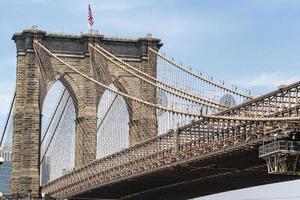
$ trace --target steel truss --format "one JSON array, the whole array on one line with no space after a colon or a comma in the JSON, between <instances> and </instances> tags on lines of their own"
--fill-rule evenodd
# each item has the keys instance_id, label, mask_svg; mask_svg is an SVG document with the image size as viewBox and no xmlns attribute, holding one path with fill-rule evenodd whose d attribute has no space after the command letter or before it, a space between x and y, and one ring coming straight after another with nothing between
<instances>
[{"instance_id":1,"label":"steel truss","mask_svg":"<svg viewBox=\"0 0 300 200\"><path fill-rule=\"evenodd\" d=\"M298 141L280 140L278 141L272 142L262 146L261 146L259 150L260 152L259 158L260 157L266 160L267 165L268 169L268 173L273 174L299 175L300 173L299 163L300 147L300 142Z\"/></svg>"}]
</instances>

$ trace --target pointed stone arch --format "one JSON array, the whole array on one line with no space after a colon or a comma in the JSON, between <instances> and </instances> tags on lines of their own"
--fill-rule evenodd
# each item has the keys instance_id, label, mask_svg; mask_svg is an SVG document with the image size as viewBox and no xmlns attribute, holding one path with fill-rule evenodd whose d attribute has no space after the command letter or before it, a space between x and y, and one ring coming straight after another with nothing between
<instances>
[{"instance_id":1,"label":"pointed stone arch","mask_svg":"<svg viewBox=\"0 0 300 200\"><path fill-rule=\"evenodd\" d=\"M70 170L74 168L75 151L75 127L76 111L73 99L69 89L65 87L65 86L59 79L53 83L47 91L47 95L44 99L43 104L40 110L42 114L41 121L41 145L40 143L41 153L40 157L41 161L40 167L41 185L42 186L48 182L57 178L63 174L65 170ZM60 122L58 123L52 123L54 122ZM51 145L49 144L51 139ZM55 109L55 113L53 112Z\"/></svg>"},{"instance_id":2,"label":"pointed stone arch","mask_svg":"<svg viewBox=\"0 0 300 200\"><path fill-rule=\"evenodd\" d=\"M101 97L98 107L97 114L97 158L101 158L109 155L128 147L129 143L129 128L128 124L129 124L130 113L128 103L123 97L117 94L113 93L108 90L105 90ZM110 84L109 87L114 90L118 90L114 84Z\"/></svg>"},{"instance_id":3,"label":"pointed stone arch","mask_svg":"<svg viewBox=\"0 0 300 200\"><path fill-rule=\"evenodd\" d=\"M96 52L96 50L90 47L89 49L91 57L91 63L92 67L95 77L99 82L109 85L114 84L120 92L151 102L155 102L156 92L155 88L146 84L136 77L130 74L119 69L114 63L110 62L103 56ZM130 126L129 137L129 145L132 146L147 139L149 139L157 135L156 109L148 108L144 105L126 98L125 99L130 115L129 128ZM145 71L146 69L149 74L156 77L156 68L152 66L150 67L147 59L129 59L123 58L123 60L138 69ZM101 97L104 91L100 86L98 90L97 102L99 103ZM146 68L152 68L150 70ZM144 112L146 109L148 112Z\"/></svg>"}]
</instances>

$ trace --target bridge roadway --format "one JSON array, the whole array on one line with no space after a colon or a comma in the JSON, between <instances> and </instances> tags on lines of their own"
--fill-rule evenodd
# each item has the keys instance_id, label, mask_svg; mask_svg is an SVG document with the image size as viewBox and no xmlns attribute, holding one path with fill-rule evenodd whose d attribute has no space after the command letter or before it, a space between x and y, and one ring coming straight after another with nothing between
<instances>
[{"instance_id":1,"label":"bridge roadway","mask_svg":"<svg viewBox=\"0 0 300 200\"><path fill-rule=\"evenodd\" d=\"M295 176L275 175L268 175L265 163L262 159L258 159L257 147L256 149L238 150L237 148L235 152L220 154L204 160L201 159L197 160L184 162L163 166L150 172L143 173L113 182L107 184L73 196L72 199L92 199L96 198L113 199L124 199L163 200L168 199L177 200L198 197L208 195L260 185L292 180L299 178Z\"/></svg>"},{"instance_id":2,"label":"bridge roadway","mask_svg":"<svg viewBox=\"0 0 300 200\"><path fill-rule=\"evenodd\" d=\"M47 184L43 189L46 194L56 197L75 199L92 199L96 198L111 199L185 199L254 186L297 179L297 176L277 175L268 175L264 160L258 158L258 147L265 141L270 141L275 138L288 137L290 133L299 133L299 121L289 122L277 122L234 120L213 120L204 118L198 121L147 141L96 161L88 165L75 170L64 176ZM255 99L217 115L253 117L299 116L299 100L300 82L291 85Z\"/></svg>"}]
</instances>

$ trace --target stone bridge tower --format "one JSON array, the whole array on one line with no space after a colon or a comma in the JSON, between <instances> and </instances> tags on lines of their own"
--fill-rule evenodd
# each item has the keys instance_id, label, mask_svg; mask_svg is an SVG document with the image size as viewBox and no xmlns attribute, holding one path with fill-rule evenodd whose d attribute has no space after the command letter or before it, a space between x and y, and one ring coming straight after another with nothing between
<instances>
[{"instance_id":1,"label":"stone bridge tower","mask_svg":"<svg viewBox=\"0 0 300 200\"><path fill-rule=\"evenodd\" d=\"M77 118L76 123L75 165L80 166L88 163L96 158L96 132L97 108L102 95L100 91L96 86L77 74L75 74L64 66L54 61L51 66L53 72L54 78L46 78L42 84L39 63L33 47L33 39L36 38L52 52L58 55L64 60L81 71L98 80L102 80L101 73L95 73L92 68L89 50L88 46L89 42L95 42L100 44L109 51L141 70L153 76L156 76L156 64L151 64L148 60L148 46L158 50L162 45L159 39L150 38L150 37L135 39L124 39L110 38L97 34L66 35L62 34L53 34L43 31L30 29L13 35L13 39L16 43L17 53L16 98L14 116L12 174L10 185L10 191L12 195L26 195L31 189L33 196L37 197L39 190L39 170L40 148L41 122L41 111L44 99L48 91L53 83L58 80L68 89L72 97L73 102L76 107ZM137 84L138 81L133 76L125 76L114 83L117 88L126 92L140 97L141 99L155 101L156 95L154 88L147 88L142 84ZM139 126L144 138L149 138L157 135L157 124L147 125L147 117L156 117L155 109L151 116L147 115L135 114L138 110L132 104L127 106L132 112L129 125L134 121ZM135 137L132 137L133 131L130 131L129 140L131 145L141 141ZM85 123L84 132L77 131L82 128Z\"/></svg>"}]
</instances>

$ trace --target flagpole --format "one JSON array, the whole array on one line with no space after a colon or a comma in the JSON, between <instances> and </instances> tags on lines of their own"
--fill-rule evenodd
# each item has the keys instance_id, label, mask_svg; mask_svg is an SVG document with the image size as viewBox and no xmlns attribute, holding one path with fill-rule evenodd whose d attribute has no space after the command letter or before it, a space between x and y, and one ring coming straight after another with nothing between
<instances>
[{"instance_id":1,"label":"flagpole","mask_svg":"<svg viewBox=\"0 0 300 200\"><path fill-rule=\"evenodd\" d=\"M87 21L86 19L88 29L88 33L92 32L91 31L91 27L89 21L89 13L87 16ZM88 9L90 9L90 0L88 4Z\"/></svg>"}]
</instances>

